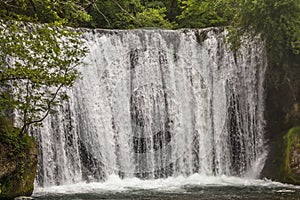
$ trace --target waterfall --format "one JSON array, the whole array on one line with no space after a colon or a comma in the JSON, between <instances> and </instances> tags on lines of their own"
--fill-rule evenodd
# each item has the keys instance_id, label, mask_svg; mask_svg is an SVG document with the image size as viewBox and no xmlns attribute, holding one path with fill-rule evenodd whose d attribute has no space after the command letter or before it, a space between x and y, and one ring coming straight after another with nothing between
<instances>
[{"instance_id":1,"label":"waterfall","mask_svg":"<svg viewBox=\"0 0 300 200\"><path fill-rule=\"evenodd\" d=\"M242 46L238 52L233 53L226 42L226 31L218 27L199 30L85 30L84 40L89 52L85 59L86 65L79 67L82 77L68 93L71 99L57 108L58 112L49 116L44 122L42 127L34 130L40 150L38 171L36 181L39 186L61 185L85 181L105 181L109 175L115 174L121 177L138 177L144 179L150 179L181 175L186 176L196 173L209 176L223 175L245 177L251 172L252 176L259 176L259 170L253 170L264 153L264 82L266 59L264 47L261 42L244 40Z\"/></svg>"}]
</instances>

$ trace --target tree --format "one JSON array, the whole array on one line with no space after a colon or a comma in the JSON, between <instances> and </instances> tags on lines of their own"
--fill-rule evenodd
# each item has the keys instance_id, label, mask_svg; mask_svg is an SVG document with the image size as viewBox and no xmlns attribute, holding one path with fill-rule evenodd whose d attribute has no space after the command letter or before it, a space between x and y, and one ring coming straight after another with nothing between
<instances>
[{"instance_id":1,"label":"tree","mask_svg":"<svg viewBox=\"0 0 300 200\"><path fill-rule=\"evenodd\" d=\"M167 14L166 12L167 18L171 23L175 23L176 24L178 23L177 18L177 17L181 12L181 10L179 6L179 1L177 0L168 0L164 1L164 4L167 9Z\"/></svg>"},{"instance_id":2,"label":"tree","mask_svg":"<svg viewBox=\"0 0 300 200\"><path fill-rule=\"evenodd\" d=\"M234 40L237 40L246 33L250 34L252 37L259 36L265 41L268 52L268 58L276 63L284 61L291 55L300 55L300 0L263 0L259 1L255 0L244 0L239 3L239 8L232 25L235 29Z\"/></svg>"},{"instance_id":3,"label":"tree","mask_svg":"<svg viewBox=\"0 0 300 200\"><path fill-rule=\"evenodd\" d=\"M79 75L76 67L82 63L81 58L86 54L86 49L79 38L81 33L70 28L65 28L59 25L64 24L68 25L75 23L76 19L72 19L68 18L75 15L62 15L55 19L51 19L53 12L46 14L49 9L53 11L53 7L46 5L57 3L56 1L45 1L45 5L40 1L34 1L34 8L26 8L28 1L13 1L17 11L11 11L8 7L13 7L8 0L0 3L7 5L7 9L0 9L2 20L0 24L0 82L1 86L0 91L0 117L5 116L13 110L20 117L17 121L20 126L20 131L23 135L32 124L37 124L44 120L48 114L52 111L54 106L67 98L66 94L61 89L72 86L75 80ZM16 19L20 19L32 22L30 23L17 21ZM48 20L53 23L40 24L46 20ZM39 24L31 23L36 21L40 23ZM3 17L3 13L8 14ZM78 20L81 21L80 15Z\"/></svg>"},{"instance_id":4,"label":"tree","mask_svg":"<svg viewBox=\"0 0 300 200\"><path fill-rule=\"evenodd\" d=\"M175 24L170 22L167 17L168 12L167 8L163 2L157 1L149 1L127 0L97 0L99 1L94 1L93 6L89 7L88 12L92 15L92 20L89 27L96 28L105 28L124 29L128 29L146 27L171 28L174 28Z\"/></svg>"},{"instance_id":5,"label":"tree","mask_svg":"<svg viewBox=\"0 0 300 200\"><path fill-rule=\"evenodd\" d=\"M171 29L173 28L175 24L170 23L166 18L166 11L167 11L165 7L161 7L163 8L149 8L146 10L142 12L137 13L136 18L136 20L134 24L137 27L149 27L166 28Z\"/></svg>"},{"instance_id":6,"label":"tree","mask_svg":"<svg viewBox=\"0 0 300 200\"><path fill-rule=\"evenodd\" d=\"M293 95L296 99L297 87L298 89L300 84L299 73L300 49L300 0L263 0L259 1L247 0L241 0L238 11L232 24L230 38L232 44L234 49L238 48L241 42L240 38L246 35L252 37L260 37L265 42L265 46L267 51L268 63L271 72L269 75L269 79L273 81L277 87L284 84L289 85L294 94Z\"/></svg>"},{"instance_id":7,"label":"tree","mask_svg":"<svg viewBox=\"0 0 300 200\"><path fill-rule=\"evenodd\" d=\"M192 28L202 28L216 26L226 26L230 24L234 15L236 7L234 5L234 1L230 0L214 0L216 1L204 0L201 1L197 0L184 0L180 3L182 12L177 16L179 27Z\"/></svg>"},{"instance_id":8,"label":"tree","mask_svg":"<svg viewBox=\"0 0 300 200\"><path fill-rule=\"evenodd\" d=\"M74 27L77 27L91 20L91 16L87 13L85 9L93 3L88 0L66 0L62 1L58 0L12 0L2 0L0 3L0 18L4 20L9 20L26 21L40 23L53 23L56 25L66 25Z\"/></svg>"},{"instance_id":9,"label":"tree","mask_svg":"<svg viewBox=\"0 0 300 200\"><path fill-rule=\"evenodd\" d=\"M91 6L86 11L92 16L92 20L88 25L88 27L93 28L112 28L116 29L135 28L131 24L136 20L135 17L136 13L142 11L143 7L140 2L141 1L135 0L94 0Z\"/></svg>"}]
</instances>

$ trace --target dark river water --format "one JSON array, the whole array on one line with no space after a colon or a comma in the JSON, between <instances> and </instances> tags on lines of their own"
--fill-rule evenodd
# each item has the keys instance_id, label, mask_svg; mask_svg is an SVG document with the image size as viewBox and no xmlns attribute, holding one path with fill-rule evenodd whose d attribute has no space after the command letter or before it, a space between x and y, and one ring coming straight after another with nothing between
<instances>
[{"instance_id":1,"label":"dark river water","mask_svg":"<svg viewBox=\"0 0 300 200\"><path fill-rule=\"evenodd\" d=\"M298 186L288 185L276 182L265 180L243 179L231 177L203 177L198 175L193 177L185 178L181 177L164 179L150 180L143 181L135 178L122 180L116 177L110 177L109 180L103 183L81 183L77 184L44 188L37 188L32 197L38 200L86 200L109 199L151 199L190 200L198 199L205 200L231 200L235 199L242 200L254 200L258 199L263 200L300 200L300 187Z\"/></svg>"}]
</instances>

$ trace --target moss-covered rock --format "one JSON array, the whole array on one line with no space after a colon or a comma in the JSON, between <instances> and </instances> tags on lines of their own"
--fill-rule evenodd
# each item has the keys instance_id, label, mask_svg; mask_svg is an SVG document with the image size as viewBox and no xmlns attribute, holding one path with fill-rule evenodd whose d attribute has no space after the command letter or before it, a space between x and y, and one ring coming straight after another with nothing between
<instances>
[{"instance_id":1,"label":"moss-covered rock","mask_svg":"<svg viewBox=\"0 0 300 200\"><path fill-rule=\"evenodd\" d=\"M27 135L19 135L19 130L7 125L3 126L3 123L0 129L0 199L12 199L18 196L29 196L32 194L34 187L34 181L36 173L37 163L37 150L35 142L33 138Z\"/></svg>"},{"instance_id":2,"label":"moss-covered rock","mask_svg":"<svg viewBox=\"0 0 300 200\"><path fill-rule=\"evenodd\" d=\"M272 151L270 151L269 157L267 162L263 173L264 177L266 177L276 181L280 181L280 182L300 185L300 126L291 129L286 133L282 137L275 140L269 145L272 147Z\"/></svg>"},{"instance_id":3,"label":"moss-covered rock","mask_svg":"<svg viewBox=\"0 0 300 200\"><path fill-rule=\"evenodd\" d=\"M288 133L284 136L284 161L282 165L281 172L282 170L282 181L285 182L295 184L300 184L300 127L295 127L291 129L290 129Z\"/></svg>"}]
</instances>

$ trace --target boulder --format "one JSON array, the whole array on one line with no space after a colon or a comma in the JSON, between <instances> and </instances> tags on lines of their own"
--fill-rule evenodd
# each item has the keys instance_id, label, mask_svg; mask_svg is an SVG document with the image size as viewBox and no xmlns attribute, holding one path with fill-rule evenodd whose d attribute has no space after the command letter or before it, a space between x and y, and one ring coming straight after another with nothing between
<instances>
[{"instance_id":1,"label":"boulder","mask_svg":"<svg viewBox=\"0 0 300 200\"><path fill-rule=\"evenodd\" d=\"M34 187L34 180L36 175L37 163L37 155L38 151L35 142L33 138L27 135L7 134L2 131L0 134L0 199L13 199L20 196L29 196L32 194Z\"/></svg>"}]
</instances>

